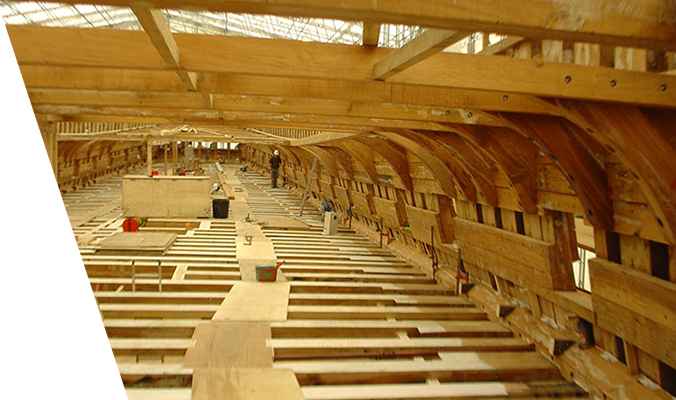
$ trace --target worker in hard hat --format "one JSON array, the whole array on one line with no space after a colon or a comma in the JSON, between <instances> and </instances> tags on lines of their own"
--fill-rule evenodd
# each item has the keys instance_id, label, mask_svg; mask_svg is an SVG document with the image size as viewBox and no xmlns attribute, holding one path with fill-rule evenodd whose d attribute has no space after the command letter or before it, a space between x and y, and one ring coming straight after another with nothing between
<instances>
[{"instance_id":1,"label":"worker in hard hat","mask_svg":"<svg viewBox=\"0 0 676 400\"><path fill-rule=\"evenodd\" d=\"M281 165L282 161L279 155L279 151L274 149L274 153L269 161L271 169L271 178L272 188L277 188L277 182L279 175L279 169Z\"/></svg>"}]
</instances>

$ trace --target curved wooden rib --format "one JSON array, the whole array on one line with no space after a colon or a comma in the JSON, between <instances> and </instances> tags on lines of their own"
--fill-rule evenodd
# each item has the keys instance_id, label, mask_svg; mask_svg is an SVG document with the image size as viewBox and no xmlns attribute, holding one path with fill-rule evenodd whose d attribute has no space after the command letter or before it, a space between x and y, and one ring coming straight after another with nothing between
<instances>
[{"instance_id":1,"label":"curved wooden rib","mask_svg":"<svg viewBox=\"0 0 676 400\"><path fill-rule=\"evenodd\" d=\"M372 184L379 184L377 172L375 166L375 162L372 149L360 143L349 140L340 143L340 148L347 152L361 164L362 164Z\"/></svg>"},{"instance_id":2,"label":"curved wooden rib","mask_svg":"<svg viewBox=\"0 0 676 400\"><path fill-rule=\"evenodd\" d=\"M397 130L399 134L415 141L418 145L422 146L443 163L457 184L463 196L469 201L474 202L478 202L477 192L477 188L468 174L459 163L446 148L439 145L421 133L409 130Z\"/></svg>"},{"instance_id":3,"label":"curved wooden rib","mask_svg":"<svg viewBox=\"0 0 676 400\"><path fill-rule=\"evenodd\" d=\"M294 158L298 160L298 164L307 172L310 170L314 157L312 154L310 154L305 150L295 147L284 146L286 152L290 153Z\"/></svg>"},{"instance_id":4,"label":"curved wooden rib","mask_svg":"<svg viewBox=\"0 0 676 400\"><path fill-rule=\"evenodd\" d=\"M493 207L498 207L498 202L497 191L493 180L494 172L486 166L485 160L481 159L469 143L459 137L456 133L450 132L441 133L439 132L425 132L426 136L432 138L444 146L457 161L471 178L475 185L481 192L486 203Z\"/></svg>"},{"instance_id":5,"label":"curved wooden rib","mask_svg":"<svg viewBox=\"0 0 676 400\"><path fill-rule=\"evenodd\" d=\"M561 118L543 116L511 114L501 116L514 129L531 139L564 173L569 183L578 196L583 207L586 217L594 226L605 229L612 229L613 223L612 203L609 196L607 186L607 179L604 166L600 165L587 149L582 144L577 137L577 133L581 128Z\"/></svg>"},{"instance_id":6,"label":"curved wooden rib","mask_svg":"<svg viewBox=\"0 0 676 400\"><path fill-rule=\"evenodd\" d=\"M281 146L277 147L282 155L286 158L292 160L292 163L298 165L302 166L301 160L292 152L288 150L289 149L285 146Z\"/></svg>"},{"instance_id":7,"label":"curved wooden rib","mask_svg":"<svg viewBox=\"0 0 676 400\"><path fill-rule=\"evenodd\" d=\"M511 129L498 127L492 128L480 126L454 125L455 132L493 159L498 167L508 178L516 194L520 207L528 213L537 213L535 157L538 149L527 139Z\"/></svg>"},{"instance_id":8,"label":"curved wooden rib","mask_svg":"<svg viewBox=\"0 0 676 400\"><path fill-rule=\"evenodd\" d=\"M328 172L334 176L339 176L338 166L335 159L325 150L317 146L299 146L308 151L318 158L319 162L325 167Z\"/></svg>"},{"instance_id":9,"label":"curved wooden rib","mask_svg":"<svg viewBox=\"0 0 676 400\"><path fill-rule=\"evenodd\" d=\"M315 156L307 150L295 146L293 147L286 147L286 150L294 155L296 158L300 160L299 164L302 168L302 172L301 176L305 177L300 181L304 184L309 184L311 183L305 180L310 177L309 176L314 159ZM319 179L320 171L316 170L315 172L314 179L316 179L318 185Z\"/></svg>"},{"instance_id":10,"label":"curved wooden rib","mask_svg":"<svg viewBox=\"0 0 676 400\"><path fill-rule=\"evenodd\" d=\"M406 156L406 153L404 148L390 141L377 138L364 138L366 137L352 139L370 147L387 161L398 176L405 188L410 191L413 191L413 185Z\"/></svg>"},{"instance_id":11,"label":"curved wooden rib","mask_svg":"<svg viewBox=\"0 0 676 400\"><path fill-rule=\"evenodd\" d=\"M676 169L676 144L674 140L673 130L676 123L676 112L664 110L643 110L638 107L615 104L601 104L585 102L559 101L563 115L608 148L610 152L619 158L626 168L630 169L639 177L638 182L662 229L664 241L676 245Z\"/></svg>"},{"instance_id":12,"label":"curved wooden rib","mask_svg":"<svg viewBox=\"0 0 676 400\"><path fill-rule=\"evenodd\" d=\"M429 150L418 142L415 137L406 134L402 135L400 131L386 131L384 130L375 132L379 135L405 148L417 157L427 166L438 181L444 193L449 197L456 198L455 182L452 176L452 173L444 163L439 159Z\"/></svg>"},{"instance_id":13,"label":"curved wooden rib","mask_svg":"<svg viewBox=\"0 0 676 400\"><path fill-rule=\"evenodd\" d=\"M354 180L352 160L349 154L341 149L336 147L330 147L322 146L321 148L332 156L340 165L347 176L347 179ZM341 175L335 175L339 177Z\"/></svg>"},{"instance_id":14,"label":"curved wooden rib","mask_svg":"<svg viewBox=\"0 0 676 400\"><path fill-rule=\"evenodd\" d=\"M81 142L70 142L72 143L64 142L60 142L59 147L63 149L63 156L65 161L72 161L78 152L79 150L83 149L88 146L92 147L97 142L87 142L83 141Z\"/></svg>"}]
</instances>

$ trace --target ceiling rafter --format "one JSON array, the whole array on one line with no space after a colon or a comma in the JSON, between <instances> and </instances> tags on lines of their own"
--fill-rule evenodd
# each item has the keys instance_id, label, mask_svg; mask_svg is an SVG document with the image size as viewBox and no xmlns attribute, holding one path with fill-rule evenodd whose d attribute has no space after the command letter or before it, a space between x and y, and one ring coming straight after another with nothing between
<instances>
[{"instance_id":1,"label":"ceiling rafter","mask_svg":"<svg viewBox=\"0 0 676 400\"><path fill-rule=\"evenodd\" d=\"M442 51L447 47L461 40L469 34L469 32L447 31L434 29L430 29L415 38L401 48L388 54L374 65L374 79L379 80L385 80L410 67L421 62L430 57Z\"/></svg>"},{"instance_id":2,"label":"ceiling rafter","mask_svg":"<svg viewBox=\"0 0 676 400\"><path fill-rule=\"evenodd\" d=\"M160 10L133 5L132 9L150 40L162 59L169 69L175 70L181 81L188 90L193 91L197 91L197 74L193 72L189 72L181 69L180 53L177 45L170 31L167 23Z\"/></svg>"}]
</instances>

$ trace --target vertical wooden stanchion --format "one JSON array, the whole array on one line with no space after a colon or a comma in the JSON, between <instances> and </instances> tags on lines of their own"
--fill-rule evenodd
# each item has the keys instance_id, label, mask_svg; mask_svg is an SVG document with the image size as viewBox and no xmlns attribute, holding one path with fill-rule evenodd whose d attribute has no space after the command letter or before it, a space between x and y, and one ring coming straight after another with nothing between
<instances>
[{"instance_id":1,"label":"vertical wooden stanchion","mask_svg":"<svg viewBox=\"0 0 676 400\"><path fill-rule=\"evenodd\" d=\"M148 138L147 143L147 158L146 163L147 161L147 174L149 177L152 176L152 143L150 138Z\"/></svg>"},{"instance_id":2,"label":"vertical wooden stanchion","mask_svg":"<svg viewBox=\"0 0 676 400\"><path fill-rule=\"evenodd\" d=\"M177 173L178 148L177 141L172 141L172 175L176 175Z\"/></svg>"},{"instance_id":3,"label":"vertical wooden stanchion","mask_svg":"<svg viewBox=\"0 0 676 400\"><path fill-rule=\"evenodd\" d=\"M168 166L168 144L165 144L164 147L164 165L165 175L169 175Z\"/></svg>"}]
</instances>

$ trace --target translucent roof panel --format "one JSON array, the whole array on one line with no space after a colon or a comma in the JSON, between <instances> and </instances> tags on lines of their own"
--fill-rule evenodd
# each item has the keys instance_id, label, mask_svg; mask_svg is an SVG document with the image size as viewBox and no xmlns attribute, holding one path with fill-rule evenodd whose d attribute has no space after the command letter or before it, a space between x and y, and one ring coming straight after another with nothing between
<instances>
[{"instance_id":1,"label":"translucent roof panel","mask_svg":"<svg viewBox=\"0 0 676 400\"><path fill-rule=\"evenodd\" d=\"M327 19L300 18L263 15L184 11L180 10L162 10L172 32L219 35L243 36L320 42L327 43L362 44L362 23ZM42 26L112 28L117 29L138 30L142 29L130 8L89 5L70 5L36 2L14 3L1 0L0 5L0 14L6 24L33 24ZM423 31L420 27L384 24L381 28L379 46L399 48Z\"/></svg>"}]
</instances>

